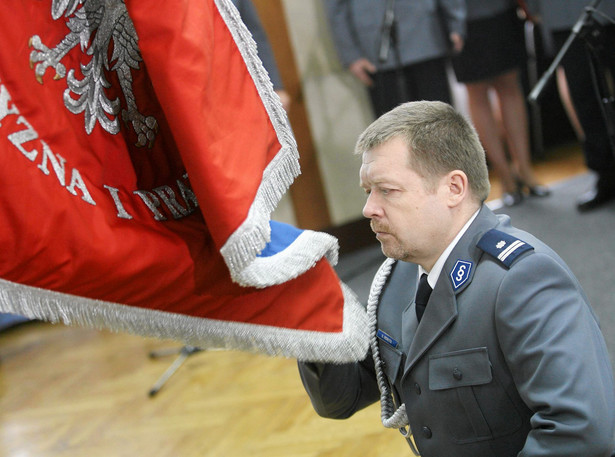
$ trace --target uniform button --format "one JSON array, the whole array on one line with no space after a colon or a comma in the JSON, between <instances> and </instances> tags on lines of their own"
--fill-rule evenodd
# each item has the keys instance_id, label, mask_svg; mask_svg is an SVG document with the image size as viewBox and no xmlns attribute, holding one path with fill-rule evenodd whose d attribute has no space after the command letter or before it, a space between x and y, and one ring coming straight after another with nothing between
<instances>
[{"instance_id":1,"label":"uniform button","mask_svg":"<svg viewBox=\"0 0 615 457\"><path fill-rule=\"evenodd\" d=\"M457 381L461 380L463 376L462 372L456 366L453 370L453 376Z\"/></svg>"},{"instance_id":2,"label":"uniform button","mask_svg":"<svg viewBox=\"0 0 615 457\"><path fill-rule=\"evenodd\" d=\"M417 383L414 384L415 391L417 395L421 395L422 392L421 389L420 385Z\"/></svg>"},{"instance_id":3,"label":"uniform button","mask_svg":"<svg viewBox=\"0 0 615 457\"><path fill-rule=\"evenodd\" d=\"M430 439L432 436L432 432L429 427L425 426L423 426L422 429L423 436L428 439Z\"/></svg>"}]
</instances>

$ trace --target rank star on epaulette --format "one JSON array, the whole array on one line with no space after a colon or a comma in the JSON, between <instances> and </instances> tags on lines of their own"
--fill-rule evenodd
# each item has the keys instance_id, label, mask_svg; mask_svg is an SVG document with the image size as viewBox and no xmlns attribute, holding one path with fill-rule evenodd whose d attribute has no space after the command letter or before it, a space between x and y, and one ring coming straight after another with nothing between
<instances>
[{"instance_id":1,"label":"rank star on epaulette","mask_svg":"<svg viewBox=\"0 0 615 457\"><path fill-rule=\"evenodd\" d=\"M510 267L515 260L524 253L534 249L531 245L511 235L495 229L492 229L482 236L477 245L483 251L496 258L507 267Z\"/></svg>"}]
</instances>

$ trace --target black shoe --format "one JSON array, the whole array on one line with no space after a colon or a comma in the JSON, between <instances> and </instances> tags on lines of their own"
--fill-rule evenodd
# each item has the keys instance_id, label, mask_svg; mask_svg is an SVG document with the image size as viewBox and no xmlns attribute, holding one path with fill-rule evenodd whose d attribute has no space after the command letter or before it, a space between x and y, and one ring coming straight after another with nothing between
<instances>
[{"instance_id":1,"label":"black shoe","mask_svg":"<svg viewBox=\"0 0 615 457\"><path fill-rule=\"evenodd\" d=\"M546 186L542 185L536 185L534 186L527 186L528 193L530 196L537 197L546 197L550 195L551 194L551 190Z\"/></svg>"},{"instance_id":2,"label":"black shoe","mask_svg":"<svg viewBox=\"0 0 615 457\"><path fill-rule=\"evenodd\" d=\"M521 203L523 199L523 195L520 191L517 191L513 192L506 192L502 193L501 200L504 205L505 206L509 207L517 205Z\"/></svg>"},{"instance_id":3,"label":"black shoe","mask_svg":"<svg viewBox=\"0 0 615 457\"><path fill-rule=\"evenodd\" d=\"M515 178L517 186L518 191L522 193L525 192L530 196L535 197L546 197L551 194L551 190L546 186L537 184L533 186L525 183L522 179L517 177Z\"/></svg>"},{"instance_id":4,"label":"black shoe","mask_svg":"<svg viewBox=\"0 0 615 457\"><path fill-rule=\"evenodd\" d=\"M581 195L577 202L577 207L578 211L583 212L589 211L599 207L611 201L615 200L615 188L602 188L598 186L596 188L592 189Z\"/></svg>"}]
</instances>

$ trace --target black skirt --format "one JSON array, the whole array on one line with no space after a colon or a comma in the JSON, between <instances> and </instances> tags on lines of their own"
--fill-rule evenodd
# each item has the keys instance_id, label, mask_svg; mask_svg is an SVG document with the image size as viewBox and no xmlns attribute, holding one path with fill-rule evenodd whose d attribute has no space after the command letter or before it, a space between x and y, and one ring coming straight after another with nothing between
<instances>
[{"instance_id":1,"label":"black skirt","mask_svg":"<svg viewBox=\"0 0 615 457\"><path fill-rule=\"evenodd\" d=\"M461 53L453 57L452 61L454 70L458 81L463 83L484 81L516 68L520 68L525 65L526 56L524 39L523 22L517 15L515 8L495 16L471 21L467 25L467 36L464 47Z\"/></svg>"}]
</instances>

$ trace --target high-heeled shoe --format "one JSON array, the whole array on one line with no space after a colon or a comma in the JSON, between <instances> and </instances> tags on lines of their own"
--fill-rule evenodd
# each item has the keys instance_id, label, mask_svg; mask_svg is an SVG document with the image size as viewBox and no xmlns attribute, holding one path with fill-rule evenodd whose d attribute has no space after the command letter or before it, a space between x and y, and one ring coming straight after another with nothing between
<instances>
[{"instance_id":1,"label":"high-heeled shoe","mask_svg":"<svg viewBox=\"0 0 615 457\"><path fill-rule=\"evenodd\" d=\"M523 200L523 194L518 190L511 192L503 192L501 198L503 205L509 207L514 206L520 204Z\"/></svg>"},{"instance_id":2,"label":"high-heeled shoe","mask_svg":"<svg viewBox=\"0 0 615 457\"><path fill-rule=\"evenodd\" d=\"M526 191L529 196L536 197L546 197L551 194L551 190L546 186L537 184L533 185L526 184L522 179L517 177L515 178L517 186L518 191L522 193Z\"/></svg>"},{"instance_id":3,"label":"high-heeled shoe","mask_svg":"<svg viewBox=\"0 0 615 457\"><path fill-rule=\"evenodd\" d=\"M529 184L526 188L528 192L529 195L535 197L546 197L550 195L551 191L547 186L541 185L529 186Z\"/></svg>"}]
</instances>

